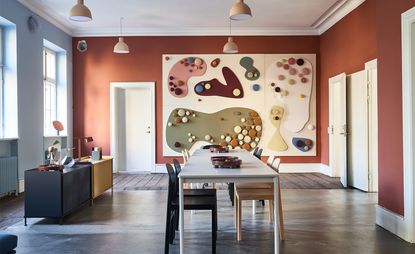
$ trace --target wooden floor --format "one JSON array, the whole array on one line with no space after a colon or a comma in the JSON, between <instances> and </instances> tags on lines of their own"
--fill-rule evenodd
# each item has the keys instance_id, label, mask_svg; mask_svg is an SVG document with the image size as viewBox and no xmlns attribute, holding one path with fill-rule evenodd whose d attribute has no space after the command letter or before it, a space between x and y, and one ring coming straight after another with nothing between
<instances>
[{"instance_id":1,"label":"wooden floor","mask_svg":"<svg viewBox=\"0 0 415 254\"><path fill-rule=\"evenodd\" d=\"M168 183L168 174L114 174L114 191L153 190L166 190ZM339 189L343 188L338 178L333 178L317 173L309 173L305 174L281 174L282 189ZM0 198L0 230L4 229L18 222L23 219L24 199L24 194L21 194L17 197L13 196ZM227 189L227 184L218 184L217 189Z\"/></svg>"},{"instance_id":2,"label":"wooden floor","mask_svg":"<svg viewBox=\"0 0 415 254\"><path fill-rule=\"evenodd\" d=\"M168 185L168 174L114 174L114 189L118 191L145 190L166 190ZM339 178L334 178L318 173L300 173L296 174L281 174L281 185L283 189L339 189L343 188L340 182ZM227 184L219 184L215 186L219 189L227 189Z\"/></svg>"}]
</instances>

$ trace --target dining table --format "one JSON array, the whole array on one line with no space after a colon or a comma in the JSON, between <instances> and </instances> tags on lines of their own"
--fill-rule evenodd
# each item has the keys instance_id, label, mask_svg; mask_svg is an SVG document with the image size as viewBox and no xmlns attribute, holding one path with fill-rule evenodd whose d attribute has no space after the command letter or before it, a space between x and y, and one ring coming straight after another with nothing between
<instances>
[{"instance_id":1,"label":"dining table","mask_svg":"<svg viewBox=\"0 0 415 254\"><path fill-rule=\"evenodd\" d=\"M226 153L213 153L208 149L197 149L191 156L184 166L179 175L179 201L180 249L180 254L185 254L184 235L185 235L184 214L184 196L183 191L185 183L221 183L272 182L274 189L274 254L278 254L280 241L278 212L279 209L278 198L280 194L278 190L278 179L279 175L273 169L249 152L241 149L230 150ZM212 165L211 156L227 156L238 157L242 162L239 168L216 168Z\"/></svg>"}]
</instances>

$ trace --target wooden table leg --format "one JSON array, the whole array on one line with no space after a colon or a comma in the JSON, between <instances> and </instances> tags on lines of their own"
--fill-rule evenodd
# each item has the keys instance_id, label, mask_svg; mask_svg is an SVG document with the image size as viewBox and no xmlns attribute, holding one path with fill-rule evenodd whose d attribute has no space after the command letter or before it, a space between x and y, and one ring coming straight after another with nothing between
<instances>
[{"instance_id":1,"label":"wooden table leg","mask_svg":"<svg viewBox=\"0 0 415 254\"><path fill-rule=\"evenodd\" d=\"M278 198L280 193L278 191L278 177L274 177L274 221L274 252L275 254L279 254L280 232L279 234L279 217L278 213L279 209L279 205Z\"/></svg>"}]
</instances>

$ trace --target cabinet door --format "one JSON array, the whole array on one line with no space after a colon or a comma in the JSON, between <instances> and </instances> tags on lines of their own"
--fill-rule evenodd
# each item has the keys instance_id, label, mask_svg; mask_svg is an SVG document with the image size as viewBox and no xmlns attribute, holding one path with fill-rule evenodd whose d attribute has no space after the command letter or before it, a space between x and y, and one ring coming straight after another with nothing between
<instances>
[{"instance_id":1,"label":"cabinet door","mask_svg":"<svg viewBox=\"0 0 415 254\"><path fill-rule=\"evenodd\" d=\"M113 183L113 174L112 163L112 159L107 159L109 160L104 160L93 165L93 198L94 198L100 195L107 190L112 187Z\"/></svg>"},{"instance_id":2,"label":"cabinet door","mask_svg":"<svg viewBox=\"0 0 415 254\"><path fill-rule=\"evenodd\" d=\"M63 214L65 215L77 208L83 203L90 199L91 179L91 173L90 166L85 166L81 168L74 170L63 175Z\"/></svg>"},{"instance_id":3,"label":"cabinet door","mask_svg":"<svg viewBox=\"0 0 415 254\"><path fill-rule=\"evenodd\" d=\"M25 217L61 217L62 213L61 192L61 173L54 171L46 172L34 170L29 170L25 172Z\"/></svg>"}]
</instances>

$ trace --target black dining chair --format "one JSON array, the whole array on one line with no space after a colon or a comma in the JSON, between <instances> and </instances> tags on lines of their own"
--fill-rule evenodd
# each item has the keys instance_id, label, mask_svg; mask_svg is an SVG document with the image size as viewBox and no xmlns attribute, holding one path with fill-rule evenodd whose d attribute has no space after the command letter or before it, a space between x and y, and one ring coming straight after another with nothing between
<instances>
[{"instance_id":1,"label":"black dining chair","mask_svg":"<svg viewBox=\"0 0 415 254\"><path fill-rule=\"evenodd\" d=\"M166 166L169 176L167 208L166 220L165 243L165 254L169 254L169 245L173 243L178 222L179 210L178 185L179 183L177 180L178 178L174 169L170 164L166 164ZM184 196L184 210L211 210L212 214L212 253L216 253L217 224L217 200L216 196Z\"/></svg>"}]
</instances>

